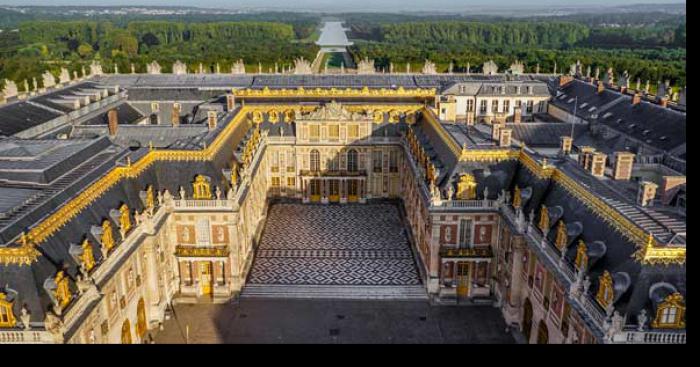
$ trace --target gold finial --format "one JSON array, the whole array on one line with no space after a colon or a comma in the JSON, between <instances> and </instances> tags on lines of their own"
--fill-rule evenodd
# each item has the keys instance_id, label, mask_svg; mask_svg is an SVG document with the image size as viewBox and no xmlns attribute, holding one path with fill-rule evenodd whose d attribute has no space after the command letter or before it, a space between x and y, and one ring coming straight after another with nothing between
<instances>
[{"instance_id":1,"label":"gold finial","mask_svg":"<svg viewBox=\"0 0 700 367\"><path fill-rule=\"evenodd\" d=\"M28 246L29 244L29 240L28 236L24 230L21 234L19 241L19 243L23 246Z\"/></svg>"},{"instance_id":2,"label":"gold finial","mask_svg":"<svg viewBox=\"0 0 700 367\"><path fill-rule=\"evenodd\" d=\"M522 198L521 197L521 193L520 188L516 185L514 190L513 199L513 206L515 209L519 209L521 206L521 202Z\"/></svg>"}]
</instances>

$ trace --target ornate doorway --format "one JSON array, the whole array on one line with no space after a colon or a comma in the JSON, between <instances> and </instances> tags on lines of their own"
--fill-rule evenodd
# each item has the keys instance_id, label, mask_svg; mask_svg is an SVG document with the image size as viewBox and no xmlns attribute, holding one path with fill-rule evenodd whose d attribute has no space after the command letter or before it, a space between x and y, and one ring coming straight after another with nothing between
<instances>
[{"instance_id":1,"label":"ornate doorway","mask_svg":"<svg viewBox=\"0 0 700 367\"><path fill-rule=\"evenodd\" d=\"M352 179L347 181L348 189L348 202L357 202L358 200L358 180L352 180Z\"/></svg>"},{"instance_id":2,"label":"ornate doorway","mask_svg":"<svg viewBox=\"0 0 700 367\"><path fill-rule=\"evenodd\" d=\"M201 291L202 295L212 295L212 262L200 262L200 279Z\"/></svg>"},{"instance_id":3,"label":"ornate doorway","mask_svg":"<svg viewBox=\"0 0 700 367\"><path fill-rule=\"evenodd\" d=\"M470 279L469 262L457 262L457 297L467 297L469 294L470 283Z\"/></svg>"},{"instance_id":4,"label":"ornate doorway","mask_svg":"<svg viewBox=\"0 0 700 367\"><path fill-rule=\"evenodd\" d=\"M548 329L543 319L539 323L537 337L537 344L548 344L549 339L548 338Z\"/></svg>"},{"instance_id":5,"label":"ornate doorway","mask_svg":"<svg viewBox=\"0 0 700 367\"><path fill-rule=\"evenodd\" d=\"M310 179L310 198L311 202L320 202L321 194L321 180L316 179L312 179L311 181Z\"/></svg>"},{"instance_id":6,"label":"ornate doorway","mask_svg":"<svg viewBox=\"0 0 700 367\"><path fill-rule=\"evenodd\" d=\"M522 323L523 333L529 344L532 325L532 316L533 314L532 305L529 299L525 299L523 307L523 321Z\"/></svg>"},{"instance_id":7,"label":"ornate doorway","mask_svg":"<svg viewBox=\"0 0 700 367\"><path fill-rule=\"evenodd\" d=\"M340 197L339 182L338 180L329 180L329 201L332 202L339 202Z\"/></svg>"}]
</instances>

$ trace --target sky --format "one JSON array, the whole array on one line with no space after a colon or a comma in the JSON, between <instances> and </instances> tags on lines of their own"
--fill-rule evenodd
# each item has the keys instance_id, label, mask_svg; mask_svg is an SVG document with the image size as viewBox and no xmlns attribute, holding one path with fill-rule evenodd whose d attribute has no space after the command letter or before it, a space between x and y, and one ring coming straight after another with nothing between
<instances>
[{"instance_id":1,"label":"sky","mask_svg":"<svg viewBox=\"0 0 700 367\"><path fill-rule=\"evenodd\" d=\"M330 9L340 5L344 8L351 6L361 10L366 10L370 8L393 8L397 10L408 11L412 8L432 8L436 10L447 8L465 8L476 5L481 6L505 6L509 7L540 6L580 6L591 5L595 6L608 5L621 5L659 3L686 3L683 0L544 0L409 0L259 0L0 0L0 5L89 5L94 6L117 5L145 5L168 6L186 6L236 8L240 7L319 8L326 8Z\"/></svg>"}]
</instances>

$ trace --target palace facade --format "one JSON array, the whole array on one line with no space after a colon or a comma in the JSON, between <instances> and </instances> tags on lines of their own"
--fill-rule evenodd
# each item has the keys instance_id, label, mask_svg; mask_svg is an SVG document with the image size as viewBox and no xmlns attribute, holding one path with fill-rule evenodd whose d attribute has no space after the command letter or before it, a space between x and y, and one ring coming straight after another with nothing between
<instances>
[{"instance_id":1,"label":"palace facade","mask_svg":"<svg viewBox=\"0 0 700 367\"><path fill-rule=\"evenodd\" d=\"M685 343L685 177L673 152L636 150L605 151L605 138L596 133L597 120L590 122L556 104L576 84L602 83L587 77L543 74L443 75L400 74L352 75L105 75L96 66L93 75L29 95L12 94L0 108L0 123L4 136L0 141L0 343L142 343L169 317L172 302L228 301L244 291L271 205L282 201L308 205L361 205L380 202L397 203L406 223L424 298L433 304L488 305L500 308L507 323L520 331L529 343ZM608 85L602 88L624 104L627 97L657 116L667 114L685 125L685 112L663 103ZM609 107L608 97L590 96L589 106ZM653 140L669 134L654 125L645 136ZM628 133L619 129L607 133L609 137ZM595 88L577 93L604 93ZM637 125L653 124L639 117Z\"/></svg>"}]
</instances>

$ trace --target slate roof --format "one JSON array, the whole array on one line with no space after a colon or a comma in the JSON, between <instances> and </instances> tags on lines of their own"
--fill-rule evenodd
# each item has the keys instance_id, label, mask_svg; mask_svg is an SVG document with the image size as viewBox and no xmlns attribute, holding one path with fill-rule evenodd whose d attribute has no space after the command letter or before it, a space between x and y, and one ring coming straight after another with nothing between
<instances>
[{"instance_id":1,"label":"slate roof","mask_svg":"<svg viewBox=\"0 0 700 367\"><path fill-rule=\"evenodd\" d=\"M136 123L143 119L145 116L140 112L127 103L122 103L114 107L109 110L115 109L117 112L117 119L119 125L128 125ZM110 111L106 111L82 123L84 125L107 125L109 120L108 116Z\"/></svg>"},{"instance_id":2,"label":"slate roof","mask_svg":"<svg viewBox=\"0 0 700 367\"><path fill-rule=\"evenodd\" d=\"M0 107L0 135L11 136L25 130L57 118L61 116L61 114L35 105L29 102L23 101Z\"/></svg>"},{"instance_id":3,"label":"slate roof","mask_svg":"<svg viewBox=\"0 0 700 367\"><path fill-rule=\"evenodd\" d=\"M512 138L525 143L528 147L559 147L561 143L561 136L570 136L572 131L572 123L554 123L528 122L526 123L506 123L504 127L512 129ZM574 124L573 129L574 135L574 139L580 139L582 135L587 134L588 130L588 126L583 124Z\"/></svg>"}]
</instances>

